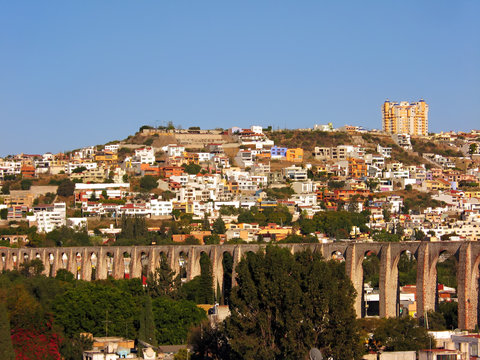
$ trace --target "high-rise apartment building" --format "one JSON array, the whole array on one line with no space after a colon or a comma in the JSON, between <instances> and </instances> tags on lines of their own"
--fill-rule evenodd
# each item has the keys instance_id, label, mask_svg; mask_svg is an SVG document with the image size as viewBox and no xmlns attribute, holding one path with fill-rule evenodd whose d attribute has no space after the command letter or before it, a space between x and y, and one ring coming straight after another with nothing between
<instances>
[{"instance_id":1,"label":"high-rise apartment building","mask_svg":"<svg viewBox=\"0 0 480 360\"><path fill-rule=\"evenodd\" d=\"M392 134L428 135L428 106L422 98L420 101L411 103L404 101L399 103L390 101L388 100L384 102L382 110L383 110L383 131Z\"/></svg>"}]
</instances>

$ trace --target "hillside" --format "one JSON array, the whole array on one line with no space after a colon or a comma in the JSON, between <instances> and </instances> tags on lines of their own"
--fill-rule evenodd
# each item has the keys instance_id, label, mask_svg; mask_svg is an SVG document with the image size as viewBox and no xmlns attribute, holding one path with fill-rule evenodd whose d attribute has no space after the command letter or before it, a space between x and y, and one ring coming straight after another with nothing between
<instances>
[{"instance_id":1,"label":"hillside","mask_svg":"<svg viewBox=\"0 0 480 360\"><path fill-rule=\"evenodd\" d=\"M413 151L407 151L396 145L390 136L385 134L310 131L300 130L279 130L281 131L266 132L267 137L274 141L275 145L291 148L302 147L305 152L305 161L314 161L312 154L315 147L333 147L341 145L358 145L364 147L367 153L376 153L377 144L392 148L392 161L399 161L406 165L425 164L431 166L431 162L422 157L422 153L433 153L449 157L458 157L463 156L456 145L425 139L412 137ZM152 146L158 149L169 144L176 144L185 146L188 150L197 151L203 149L208 143L221 143L225 145L227 155L231 157L236 155L238 144L233 142L232 138L218 130L177 130L171 133L165 130L149 129L141 129L141 130L121 141L120 146L123 150L133 152L133 148L144 146Z\"/></svg>"},{"instance_id":2,"label":"hillside","mask_svg":"<svg viewBox=\"0 0 480 360\"><path fill-rule=\"evenodd\" d=\"M392 147L392 160L400 161L406 165L412 165L426 163L429 162L414 152L408 152L396 145L390 136L382 134L377 134L373 135L365 133L329 132L290 130L284 130L267 133L267 136L274 141L276 145L290 147L302 147L306 153L305 156L306 160L312 157L312 153L315 147L334 147L340 145L359 145L365 148L367 153L375 153L378 144L384 147ZM425 140L418 139L416 144L422 144Z\"/></svg>"}]
</instances>

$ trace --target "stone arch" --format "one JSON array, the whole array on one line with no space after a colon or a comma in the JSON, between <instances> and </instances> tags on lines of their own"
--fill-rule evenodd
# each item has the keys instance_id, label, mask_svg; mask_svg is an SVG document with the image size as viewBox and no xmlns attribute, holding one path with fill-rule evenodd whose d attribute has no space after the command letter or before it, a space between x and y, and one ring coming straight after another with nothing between
<instances>
[{"instance_id":1,"label":"stone arch","mask_svg":"<svg viewBox=\"0 0 480 360\"><path fill-rule=\"evenodd\" d=\"M56 274L56 261L55 263L56 258L53 252L48 252L47 255L45 263L46 269L46 271L49 277L54 277Z\"/></svg>"},{"instance_id":2,"label":"stone arch","mask_svg":"<svg viewBox=\"0 0 480 360\"><path fill-rule=\"evenodd\" d=\"M7 253L3 252L0 255L1 264L1 268L0 270L4 271L5 270L7 269Z\"/></svg>"},{"instance_id":3,"label":"stone arch","mask_svg":"<svg viewBox=\"0 0 480 360\"><path fill-rule=\"evenodd\" d=\"M218 268L222 267L221 268L221 272L218 273L221 274L221 281L220 285L221 293L222 297L221 302L222 305L228 305L229 303L230 296L233 285L234 279L233 280L234 272L234 262L233 251L224 250L221 254ZM220 275L216 278L220 280Z\"/></svg>"},{"instance_id":4,"label":"stone arch","mask_svg":"<svg viewBox=\"0 0 480 360\"><path fill-rule=\"evenodd\" d=\"M13 269L18 269L19 264L20 260L19 252L16 250L10 252L11 262L12 266L10 267Z\"/></svg>"},{"instance_id":5,"label":"stone arch","mask_svg":"<svg viewBox=\"0 0 480 360\"><path fill-rule=\"evenodd\" d=\"M453 284L445 284L446 281L439 280L439 266L447 262L451 261L455 262L454 268L455 270L455 274L453 274L454 280L454 287L456 290L456 294L458 298L458 278L460 262L459 253L458 251L453 251L450 249L441 248L436 255L432 261L431 268L430 267L431 280L434 284L435 308L433 309L437 310L441 299L439 293L439 285L446 286ZM443 284L440 283L443 282Z\"/></svg>"},{"instance_id":6,"label":"stone arch","mask_svg":"<svg viewBox=\"0 0 480 360\"><path fill-rule=\"evenodd\" d=\"M188 281L188 273L189 255L187 251L186 251L181 250L178 254L177 260L180 278L181 281L184 282Z\"/></svg>"},{"instance_id":7,"label":"stone arch","mask_svg":"<svg viewBox=\"0 0 480 360\"><path fill-rule=\"evenodd\" d=\"M149 259L151 259L151 255L147 252L143 251L140 254L140 260L139 258L140 266L140 276L143 284L145 285L149 270Z\"/></svg>"},{"instance_id":8,"label":"stone arch","mask_svg":"<svg viewBox=\"0 0 480 360\"><path fill-rule=\"evenodd\" d=\"M475 326L476 325L480 324L480 251L476 250L472 255L472 266L471 275L464 281L468 284L469 282L471 285L471 292L470 301L473 314L472 313L472 318L471 323L475 322Z\"/></svg>"},{"instance_id":9,"label":"stone arch","mask_svg":"<svg viewBox=\"0 0 480 360\"><path fill-rule=\"evenodd\" d=\"M416 304L416 287L418 275L418 269L417 252L415 248L410 248L402 248L396 251L392 256L392 283L394 284L396 278L396 300L395 304L396 316L400 316L413 315L415 318L417 314L416 309L414 314L410 314L409 307L414 304ZM415 271L414 278L410 279L409 284L401 284L400 269L399 270L400 261L406 261L405 265L411 266L415 264ZM402 297L401 286L408 286L406 285L412 286L409 288L404 288L406 291Z\"/></svg>"},{"instance_id":10,"label":"stone arch","mask_svg":"<svg viewBox=\"0 0 480 360\"><path fill-rule=\"evenodd\" d=\"M64 269L68 270L69 260L69 255L68 257L67 253L63 252L61 255L60 262L61 260L61 268Z\"/></svg>"},{"instance_id":11,"label":"stone arch","mask_svg":"<svg viewBox=\"0 0 480 360\"><path fill-rule=\"evenodd\" d=\"M446 260L450 258L454 258L456 261L458 266L459 258L459 249L445 246L445 247L441 246L443 247L439 247L432 251L432 259L430 265L430 272L436 274L436 267L441 260Z\"/></svg>"},{"instance_id":12,"label":"stone arch","mask_svg":"<svg viewBox=\"0 0 480 360\"><path fill-rule=\"evenodd\" d=\"M93 281L98 279L98 263L99 259L97 253L93 251L88 253L88 256L85 268L86 275L86 279L92 280Z\"/></svg>"},{"instance_id":13,"label":"stone arch","mask_svg":"<svg viewBox=\"0 0 480 360\"><path fill-rule=\"evenodd\" d=\"M374 316L378 316L380 312L380 265L381 259L380 248L361 248L355 257L353 266L355 267L357 297L361 305L361 317ZM373 277L367 283L367 276ZM379 275L377 280L374 275Z\"/></svg>"},{"instance_id":14,"label":"stone arch","mask_svg":"<svg viewBox=\"0 0 480 360\"><path fill-rule=\"evenodd\" d=\"M131 252L127 251L124 251L122 255L122 259L120 267L121 270L122 268L122 274L123 274L122 278L128 279L131 277L132 263L132 259Z\"/></svg>"},{"instance_id":15,"label":"stone arch","mask_svg":"<svg viewBox=\"0 0 480 360\"><path fill-rule=\"evenodd\" d=\"M81 253L80 252L76 252L74 260L75 266L75 278L78 279L82 279L82 263L83 257Z\"/></svg>"}]
</instances>

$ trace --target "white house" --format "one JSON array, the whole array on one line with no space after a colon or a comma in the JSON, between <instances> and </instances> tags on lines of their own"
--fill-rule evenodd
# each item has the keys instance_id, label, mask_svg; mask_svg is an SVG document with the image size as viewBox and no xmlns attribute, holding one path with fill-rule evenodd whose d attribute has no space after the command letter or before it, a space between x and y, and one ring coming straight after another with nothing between
<instances>
[{"instance_id":1,"label":"white house","mask_svg":"<svg viewBox=\"0 0 480 360\"><path fill-rule=\"evenodd\" d=\"M161 201L157 199L153 199L148 203L146 204L148 209L149 209L152 216L166 216L171 215L173 208L172 202L170 201Z\"/></svg>"},{"instance_id":2,"label":"white house","mask_svg":"<svg viewBox=\"0 0 480 360\"><path fill-rule=\"evenodd\" d=\"M145 148L136 149L135 152L135 156L141 164L148 164L153 165L155 162L155 156L154 149L151 147L143 147Z\"/></svg>"},{"instance_id":3,"label":"white house","mask_svg":"<svg viewBox=\"0 0 480 360\"><path fill-rule=\"evenodd\" d=\"M35 206L33 209L39 232L43 232L45 233L50 232L56 228L66 225L66 205L63 201L62 203L55 203L52 205Z\"/></svg>"}]
</instances>

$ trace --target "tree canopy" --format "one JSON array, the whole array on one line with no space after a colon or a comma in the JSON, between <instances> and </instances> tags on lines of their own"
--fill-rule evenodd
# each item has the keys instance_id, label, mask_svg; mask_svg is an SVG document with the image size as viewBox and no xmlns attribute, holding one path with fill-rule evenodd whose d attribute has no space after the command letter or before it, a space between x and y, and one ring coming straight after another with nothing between
<instances>
[{"instance_id":1,"label":"tree canopy","mask_svg":"<svg viewBox=\"0 0 480 360\"><path fill-rule=\"evenodd\" d=\"M381 319L379 324L376 328L373 335L373 339L379 348L383 348L387 351L416 351L428 348L435 342L429 335L425 328L419 326L417 320L410 317L402 317L400 318L389 318Z\"/></svg>"},{"instance_id":2,"label":"tree canopy","mask_svg":"<svg viewBox=\"0 0 480 360\"><path fill-rule=\"evenodd\" d=\"M234 288L230 298L231 315L226 321L226 331L233 358L266 359L303 359L312 347L317 347L323 350L325 355L338 359L357 359L361 355L359 335L356 325L353 303L355 294L352 284L346 276L343 264L322 261L320 255L307 252L292 255L288 250L269 246L264 252L248 253L236 269L238 286Z\"/></svg>"},{"instance_id":3,"label":"tree canopy","mask_svg":"<svg viewBox=\"0 0 480 360\"><path fill-rule=\"evenodd\" d=\"M57 189L57 195L63 196L65 197L72 196L74 192L75 188L75 183L74 183L69 179L65 179L61 181Z\"/></svg>"}]
</instances>

